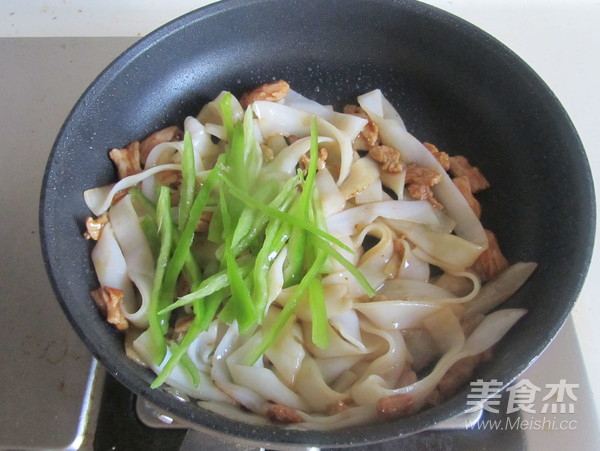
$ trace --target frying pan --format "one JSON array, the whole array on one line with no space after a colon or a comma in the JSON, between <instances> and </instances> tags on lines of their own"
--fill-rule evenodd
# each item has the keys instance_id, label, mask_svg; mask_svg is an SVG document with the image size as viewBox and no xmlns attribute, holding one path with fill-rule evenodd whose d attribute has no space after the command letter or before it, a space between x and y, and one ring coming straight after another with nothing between
<instances>
[{"instance_id":1,"label":"frying pan","mask_svg":"<svg viewBox=\"0 0 600 451\"><path fill-rule=\"evenodd\" d=\"M338 107L375 88L380 88L404 117L408 130L420 140L431 142L451 154L463 154L480 167L493 186L481 195L484 226L494 230L509 261L536 261L540 265L529 281L506 304L528 308L529 312L497 346L494 360L481 366L474 377L508 384L533 362L551 341L572 309L591 258L595 213L591 175L582 145L564 109L539 77L520 59L489 35L460 19L432 7L413 1L306 0L298 1L265 0L231 1L214 4L179 18L140 40L111 64L83 94L60 131L48 161L40 200L40 229L44 259L55 293L75 330L108 371L128 388L198 429L243 442L269 447L304 446L337 447L378 442L424 430L465 410L468 385L445 403L407 418L327 432L290 430L275 426L250 426L198 408L194 403L181 403L160 389L149 390L153 375L125 357L121 335L100 316L88 292L98 286L89 256L92 245L82 238L83 220L89 214L82 197L83 190L113 182L117 177L106 150L123 146L167 125L179 124L225 88L238 95L257 84L279 78L289 81L294 89L315 100Z\"/></svg>"}]
</instances>

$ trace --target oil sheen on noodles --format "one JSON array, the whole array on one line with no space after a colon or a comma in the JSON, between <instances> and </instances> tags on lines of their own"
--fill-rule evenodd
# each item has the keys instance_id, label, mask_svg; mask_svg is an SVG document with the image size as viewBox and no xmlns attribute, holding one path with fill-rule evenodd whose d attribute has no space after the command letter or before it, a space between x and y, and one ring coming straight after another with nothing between
<instances>
[{"instance_id":1,"label":"oil sheen on noodles","mask_svg":"<svg viewBox=\"0 0 600 451\"><path fill-rule=\"evenodd\" d=\"M473 374L473 370L526 311L499 307L528 279L537 264L524 262L508 265L492 233L481 225L475 192L488 185L483 176L462 157L453 157L410 135L397 111L378 89L365 94L339 112L301 96L281 81L258 87L239 99L225 91L178 127L171 127L110 153L122 177L113 185L86 190L84 199L95 216L88 218L88 235L97 240L92 255L100 287L91 294L109 321L124 333L126 355L157 374L153 389L165 389L220 414L255 424L278 423L287 428L331 429L407 416L446 399Z\"/></svg>"}]
</instances>

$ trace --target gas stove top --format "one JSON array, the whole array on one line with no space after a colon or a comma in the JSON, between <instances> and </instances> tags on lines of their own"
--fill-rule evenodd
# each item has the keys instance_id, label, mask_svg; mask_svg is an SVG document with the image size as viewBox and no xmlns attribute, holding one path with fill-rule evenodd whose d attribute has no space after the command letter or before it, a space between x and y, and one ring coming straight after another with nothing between
<instances>
[{"instance_id":1,"label":"gas stove top","mask_svg":"<svg viewBox=\"0 0 600 451\"><path fill-rule=\"evenodd\" d=\"M74 333L55 299L44 270L40 251L37 224L38 197L44 168L53 140L69 110L92 79L117 55L134 42L135 38L0 38L0 55L12 64L4 64L0 77L0 92L5 106L0 112L3 141L0 180L4 221L0 233L3 250L0 254L1 284L3 300L0 304L0 339L2 354L0 400L0 449L21 450L63 449L78 450L142 450L241 449L234 443L225 443L189 429L136 397L103 371ZM548 449L560 449L576 445L583 449L600 449L597 422L573 324L569 320L556 340L521 378L537 388L544 389L564 383L577 385L572 411L542 412L542 405L557 406L557 400L538 401L536 415L522 411L500 416L484 409L417 435L373 447L362 447L357 449L483 449ZM501 410L506 411L510 395L506 393L501 396Z\"/></svg>"}]
</instances>

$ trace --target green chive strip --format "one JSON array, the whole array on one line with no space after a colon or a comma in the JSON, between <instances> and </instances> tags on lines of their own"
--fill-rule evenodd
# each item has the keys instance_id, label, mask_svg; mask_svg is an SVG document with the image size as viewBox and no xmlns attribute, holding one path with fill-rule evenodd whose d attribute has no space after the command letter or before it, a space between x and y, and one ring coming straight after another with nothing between
<instances>
[{"instance_id":1,"label":"green chive strip","mask_svg":"<svg viewBox=\"0 0 600 451\"><path fill-rule=\"evenodd\" d=\"M329 241L343 249L353 253L353 250L336 238L325 232L314 225L303 221L296 217L279 210L270 207L257 201L243 192L238 190L224 175L221 180L227 185L231 194L251 206L265 212L271 216L282 220L289 223L294 226L302 228L315 235L321 239L314 239L314 245L318 248L324 251L343 265L357 280L369 296L374 296L376 292L359 270L353 264L347 260L337 251L328 244L325 240Z\"/></svg>"},{"instance_id":2,"label":"green chive strip","mask_svg":"<svg viewBox=\"0 0 600 451\"><path fill-rule=\"evenodd\" d=\"M148 319L150 332L156 347L152 356L155 363L159 364L163 360L166 353L166 342L163 333L163 328L164 316L157 313L159 307L160 299L165 272L171 248L172 238L172 222L170 219L170 193L168 187L161 187L157 207L157 218L159 222L160 244L160 249L157 261L154 281L147 315Z\"/></svg>"},{"instance_id":3,"label":"green chive strip","mask_svg":"<svg viewBox=\"0 0 600 451\"><path fill-rule=\"evenodd\" d=\"M141 218L139 222L147 242L148 242L154 258L157 259L160 251L160 238L157 229L156 221L148 214Z\"/></svg>"},{"instance_id":4,"label":"green chive strip","mask_svg":"<svg viewBox=\"0 0 600 451\"><path fill-rule=\"evenodd\" d=\"M231 251L232 223L232 219L229 212L228 204L224 191L220 189L220 204L226 241L224 255L224 260L230 285L232 297L230 301L235 302L235 315L241 332L249 330L252 325L256 323L256 312L250 294L248 287L245 282L240 273L240 269Z\"/></svg>"},{"instance_id":5,"label":"green chive strip","mask_svg":"<svg viewBox=\"0 0 600 451\"><path fill-rule=\"evenodd\" d=\"M258 234L257 229L263 227L266 221L262 224L258 221L258 216L266 216L252 208L245 208L242 212L237 223L231 239L231 245L232 249L236 249L240 242L247 236L252 233L255 235ZM276 181L272 180L260 186L252 195L263 202L270 197L271 193L280 188L274 186L275 182ZM239 253L234 252L234 256Z\"/></svg>"},{"instance_id":6,"label":"green chive strip","mask_svg":"<svg viewBox=\"0 0 600 451\"><path fill-rule=\"evenodd\" d=\"M181 356L180 363L181 367L188 373L192 381L192 385L196 388L198 388L200 381L200 372L187 353L186 353ZM174 343L169 346L174 352L181 346L175 343Z\"/></svg>"},{"instance_id":7,"label":"green chive strip","mask_svg":"<svg viewBox=\"0 0 600 451\"><path fill-rule=\"evenodd\" d=\"M316 117L314 115L311 122L311 143L309 153L309 163L301 197L301 204L302 214L304 218L308 218L309 211L313 197L318 160L318 133Z\"/></svg>"},{"instance_id":8,"label":"green chive strip","mask_svg":"<svg viewBox=\"0 0 600 451\"><path fill-rule=\"evenodd\" d=\"M132 200L136 206L139 205L145 210L146 214L150 215L152 219L156 220L156 207L155 203L150 200L147 196L143 194L141 190L136 187L133 187L128 190L128 194L131 196Z\"/></svg>"},{"instance_id":9,"label":"green chive strip","mask_svg":"<svg viewBox=\"0 0 600 451\"><path fill-rule=\"evenodd\" d=\"M296 227L291 230L288 246L287 265L284 272L284 287L286 287L297 285L301 279L304 267L306 245L307 243L307 234L306 230ZM296 213L298 209L302 210L299 202L294 204L296 208L292 208L290 214ZM296 214L296 217L304 221L308 224L308 219Z\"/></svg>"},{"instance_id":10,"label":"green chive strip","mask_svg":"<svg viewBox=\"0 0 600 451\"><path fill-rule=\"evenodd\" d=\"M186 365L187 351L189 347L201 332L207 330L225 296L224 290L220 290L207 297L203 305L203 313L195 316L191 326L181 343L176 348L167 362L151 385L151 388L156 388L163 384L177 365L181 362L184 366Z\"/></svg>"},{"instance_id":11,"label":"green chive strip","mask_svg":"<svg viewBox=\"0 0 600 451\"><path fill-rule=\"evenodd\" d=\"M318 239L313 239L312 244L317 248L323 251L328 255L336 260L349 271L354 278L358 281L361 286L370 297L377 295L375 290L356 266L346 259L330 245L322 240Z\"/></svg>"},{"instance_id":12,"label":"green chive strip","mask_svg":"<svg viewBox=\"0 0 600 451\"><path fill-rule=\"evenodd\" d=\"M253 365L273 343L281 332L293 314L299 300L308 288L312 281L318 274L327 257L324 253L321 253L314 262L306 273L304 277L298 285L292 296L288 300L286 304L279 314L260 344L250 355L248 361L248 365Z\"/></svg>"},{"instance_id":13,"label":"green chive strip","mask_svg":"<svg viewBox=\"0 0 600 451\"><path fill-rule=\"evenodd\" d=\"M273 262L289 239L292 229L290 225L278 219L273 219L267 226L264 239L263 244L256 257L253 278L254 283L253 290L253 297L257 312L259 316L259 323L262 323L268 298L268 272ZM282 206L285 208L287 204L292 203L293 199L290 195Z\"/></svg>"},{"instance_id":14,"label":"green chive strip","mask_svg":"<svg viewBox=\"0 0 600 451\"><path fill-rule=\"evenodd\" d=\"M221 213L219 209L216 209L213 213L210 222L207 236L207 240L213 243L220 244L224 243L223 235L223 231Z\"/></svg>"},{"instance_id":15,"label":"green chive strip","mask_svg":"<svg viewBox=\"0 0 600 451\"><path fill-rule=\"evenodd\" d=\"M234 255L238 255L252 244L259 234L269 222L270 218L268 214L262 213L255 217L254 227L251 228L248 233L237 242L233 241L233 246L232 251ZM287 209L283 206L289 204L289 200L293 194L300 181L296 176L292 178L288 179L280 189L280 191L277 195L268 205L272 208L284 211Z\"/></svg>"},{"instance_id":16,"label":"green chive strip","mask_svg":"<svg viewBox=\"0 0 600 451\"><path fill-rule=\"evenodd\" d=\"M234 126L233 134L228 148L225 153L225 163L229 168L230 171L237 186L245 191L248 191L247 176L247 170L244 159L244 135L243 125L241 122L237 122Z\"/></svg>"},{"instance_id":17,"label":"green chive strip","mask_svg":"<svg viewBox=\"0 0 600 451\"><path fill-rule=\"evenodd\" d=\"M203 280L196 290L181 297L174 302L163 309L158 313L166 313L190 304L195 301L206 297L228 286L229 286L229 277L227 274L227 270L223 270ZM249 272L247 266L240 266L240 270L243 276Z\"/></svg>"},{"instance_id":18,"label":"green chive strip","mask_svg":"<svg viewBox=\"0 0 600 451\"><path fill-rule=\"evenodd\" d=\"M229 192L235 197L250 206L266 213L270 216L274 218L280 219L302 229L306 230L316 236L332 243L349 252L353 253L354 251L345 244L336 238L312 224L305 222L299 218L264 204L235 187L231 181L226 176L222 176L221 181L226 184L229 189Z\"/></svg>"},{"instance_id":19,"label":"green chive strip","mask_svg":"<svg viewBox=\"0 0 600 451\"><path fill-rule=\"evenodd\" d=\"M204 298L230 285L226 269L215 274L206 278L191 292L186 295L181 297L175 302L169 305L159 312L159 314L167 313L176 309L190 304L197 300ZM240 275L244 277L249 274L253 265L247 264L238 264L240 271Z\"/></svg>"},{"instance_id":20,"label":"green chive strip","mask_svg":"<svg viewBox=\"0 0 600 451\"><path fill-rule=\"evenodd\" d=\"M244 174L247 175L247 187L252 187L256 185L256 178L262 166L262 151L255 138L254 131L254 118L252 108L247 108L245 112L243 120L244 142Z\"/></svg>"},{"instance_id":21,"label":"green chive strip","mask_svg":"<svg viewBox=\"0 0 600 451\"><path fill-rule=\"evenodd\" d=\"M169 305L159 312L161 314L169 312L181 307L188 305L213 293L230 285L226 271L222 271L203 280L196 289L196 290L180 298L175 302Z\"/></svg>"},{"instance_id":22,"label":"green chive strip","mask_svg":"<svg viewBox=\"0 0 600 451\"><path fill-rule=\"evenodd\" d=\"M181 232L185 226L188 220L190 211L195 195L196 177L194 151L192 139L190 132L186 131L184 136L183 145L182 168L182 178L179 204L178 209L178 230Z\"/></svg>"},{"instance_id":23,"label":"green chive strip","mask_svg":"<svg viewBox=\"0 0 600 451\"><path fill-rule=\"evenodd\" d=\"M160 240L158 236L156 220L156 205L149 199L137 188L130 188L129 193L133 199L142 205L146 214L140 221L140 224L147 240L155 257L157 259L160 245ZM196 261L190 252L186 259L183 270L187 281L190 287L196 286L200 279L200 270ZM175 247L179 239L179 234L177 229L173 228L172 238L173 242L172 246Z\"/></svg>"},{"instance_id":24,"label":"green chive strip","mask_svg":"<svg viewBox=\"0 0 600 451\"><path fill-rule=\"evenodd\" d=\"M180 361L193 341L195 340L201 331L201 325L202 315L196 315L193 320L191 325L181 343L173 352L171 356L160 372L149 388L156 388L163 384Z\"/></svg>"},{"instance_id":25,"label":"green chive strip","mask_svg":"<svg viewBox=\"0 0 600 451\"><path fill-rule=\"evenodd\" d=\"M233 97L231 93L227 92L222 98L219 104L219 107L223 123L228 139L231 139L233 132L233 115L231 102Z\"/></svg>"},{"instance_id":26,"label":"green chive strip","mask_svg":"<svg viewBox=\"0 0 600 451\"><path fill-rule=\"evenodd\" d=\"M316 118L317 117L313 116L310 129L311 133L311 143L309 151L309 162L306 177L302 186L302 192L299 199L295 213L305 222L314 223L308 216L311 211L318 159L318 132ZM292 232L288 249L288 266L286 269L286 277L285 286L292 286L298 283L301 277L306 258L306 253L307 235L305 230L296 229Z\"/></svg>"},{"instance_id":27,"label":"green chive strip","mask_svg":"<svg viewBox=\"0 0 600 451\"><path fill-rule=\"evenodd\" d=\"M166 268L164 285L165 285L163 292L165 297L171 300L174 298L175 289L178 277L190 253L190 248L193 241L195 229L208 202L212 191L218 180L220 170L216 167L211 170L204 183L200 189L191 207L188 220L182 231L172 256Z\"/></svg>"}]
</instances>

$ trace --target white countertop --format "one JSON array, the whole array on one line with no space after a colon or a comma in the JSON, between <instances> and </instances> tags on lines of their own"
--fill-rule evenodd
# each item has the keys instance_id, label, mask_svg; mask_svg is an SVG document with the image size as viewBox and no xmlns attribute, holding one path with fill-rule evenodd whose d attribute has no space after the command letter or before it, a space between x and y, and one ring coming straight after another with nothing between
<instances>
[{"instance_id":1,"label":"white countertop","mask_svg":"<svg viewBox=\"0 0 600 451\"><path fill-rule=\"evenodd\" d=\"M585 146L596 183L596 198L600 199L600 130L597 124L600 114L600 60L597 55L600 48L600 1L584 0L434 0L425 2L462 17L496 37L519 55L543 78L563 104L574 123ZM0 37L99 36L143 36L159 26L191 10L212 2L204 0L122 0L118 1L94 0L1 0L0 5ZM595 323L600 313L600 250L594 253L588 277L574 310L573 315L582 351L594 394L596 409L600 413L600 387L593 385L593 381L600 380L600 327Z\"/></svg>"}]
</instances>

